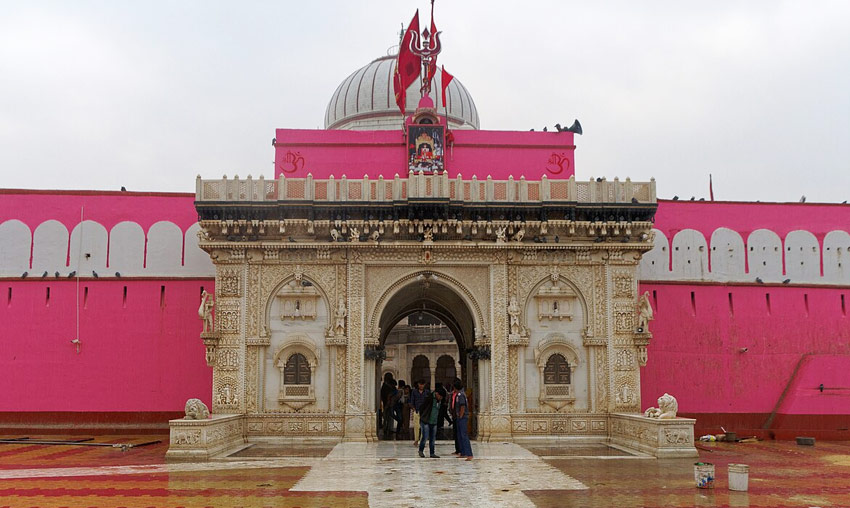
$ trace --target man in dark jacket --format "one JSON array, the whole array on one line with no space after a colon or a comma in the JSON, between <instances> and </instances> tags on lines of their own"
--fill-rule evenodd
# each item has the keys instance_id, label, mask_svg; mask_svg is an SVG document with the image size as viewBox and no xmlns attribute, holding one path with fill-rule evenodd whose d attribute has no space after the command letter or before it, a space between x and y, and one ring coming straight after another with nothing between
<instances>
[{"instance_id":1,"label":"man in dark jacket","mask_svg":"<svg viewBox=\"0 0 850 508\"><path fill-rule=\"evenodd\" d=\"M441 389L428 394L423 403L420 415L421 420L420 424L422 431L422 436L419 442L419 456L424 458L424 448L426 437L429 441L430 458L440 458L435 453L435 443L437 423L441 407L445 405L443 401L445 397L445 392Z\"/></svg>"},{"instance_id":2,"label":"man in dark jacket","mask_svg":"<svg viewBox=\"0 0 850 508\"><path fill-rule=\"evenodd\" d=\"M413 409L413 420L414 442L414 446L418 446L421 437L420 422L420 417L422 406L424 403L425 399L430 392L425 389L425 381L420 379L415 382L415 386L410 395L410 404Z\"/></svg>"}]
</instances>

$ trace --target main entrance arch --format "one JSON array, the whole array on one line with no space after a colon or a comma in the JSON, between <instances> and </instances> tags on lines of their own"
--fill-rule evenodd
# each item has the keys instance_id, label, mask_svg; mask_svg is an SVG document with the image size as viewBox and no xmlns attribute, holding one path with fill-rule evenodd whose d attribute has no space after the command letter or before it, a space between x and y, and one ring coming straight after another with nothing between
<instances>
[{"instance_id":1,"label":"main entrance arch","mask_svg":"<svg viewBox=\"0 0 850 508\"><path fill-rule=\"evenodd\" d=\"M411 273L401 279L401 283L392 285L392 294L381 299L383 307L378 309L379 337L379 346L384 352L393 351L396 356L378 355L375 367L375 384L374 405L376 418L380 419L380 391L384 372L397 372L396 380L404 380L402 373L417 373L432 389L436 389L435 382L441 382L448 390L455 377L460 378L471 397L473 435L477 426L476 421L475 402L479 400L480 387L477 362L471 354L475 349L476 320L470 307L468 290L446 275L424 270ZM418 355L408 361L408 348L388 344L388 337L398 324L406 322L413 316L413 322L421 321L423 315L432 317L431 322L439 322L447 328L456 345L456 355L446 354L445 348L429 344L429 326L408 325L405 330L409 336L405 338L404 343L416 344L410 350L410 355ZM418 379L406 378L407 384L414 384ZM427 376L422 373L423 366L428 368ZM392 364L393 369L385 367L385 363ZM458 361L455 367L454 358Z\"/></svg>"}]
</instances>

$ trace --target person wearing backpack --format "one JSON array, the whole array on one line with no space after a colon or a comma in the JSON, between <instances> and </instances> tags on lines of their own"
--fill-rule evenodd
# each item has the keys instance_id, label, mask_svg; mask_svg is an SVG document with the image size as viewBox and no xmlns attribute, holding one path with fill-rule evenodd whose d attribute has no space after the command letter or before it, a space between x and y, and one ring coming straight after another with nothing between
<instances>
[{"instance_id":1,"label":"person wearing backpack","mask_svg":"<svg viewBox=\"0 0 850 508\"><path fill-rule=\"evenodd\" d=\"M444 405L445 391L441 389L429 393L426 397L420 412L420 419L421 437L419 441L419 449L418 453L420 457L425 458L424 449L426 436L429 442L430 458L440 458L435 452L435 444L437 425L441 407Z\"/></svg>"}]
</instances>

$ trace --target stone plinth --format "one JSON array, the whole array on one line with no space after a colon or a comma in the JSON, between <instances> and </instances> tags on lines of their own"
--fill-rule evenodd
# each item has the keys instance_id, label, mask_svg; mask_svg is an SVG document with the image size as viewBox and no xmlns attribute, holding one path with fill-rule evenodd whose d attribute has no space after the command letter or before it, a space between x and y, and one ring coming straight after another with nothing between
<instances>
[{"instance_id":1,"label":"stone plinth","mask_svg":"<svg viewBox=\"0 0 850 508\"><path fill-rule=\"evenodd\" d=\"M659 458L697 457L698 453L694 445L694 425L696 420L685 418L666 419L650 418L637 414L628 414L616 413L609 416L609 443L615 445L649 454Z\"/></svg>"},{"instance_id":2,"label":"stone plinth","mask_svg":"<svg viewBox=\"0 0 850 508\"><path fill-rule=\"evenodd\" d=\"M169 421L170 429L170 445L165 458L170 461L206 461L215 456L239 449L245 442L243 423L243 415L213 415L210 419L198 420L177 419Z\"/></svg>"}]
</instances>

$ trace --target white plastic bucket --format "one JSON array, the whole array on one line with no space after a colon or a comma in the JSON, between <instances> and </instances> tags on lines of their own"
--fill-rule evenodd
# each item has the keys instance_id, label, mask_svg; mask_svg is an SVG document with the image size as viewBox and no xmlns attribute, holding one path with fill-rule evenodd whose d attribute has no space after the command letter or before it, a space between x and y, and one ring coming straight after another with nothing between
<instances>
[{"instance_id":1,"label":"white plastic bucket","mask_svg":"<svg viewBox=\"0 0 850 508\"><path fill-rule=\"evenodd\" d=\"M699 462L694 464L694 475L696 486L697 488L706 489L710 489L714 488L715 472L715 466L710 463L705 463Z\"/></svg>"},{"instance_id":2,"label":"white plastic bucket","mask_svg":"<svg viewBox=\"0 0 850 508\"><path fill-rule=\"evenodd\" d=\"M748 491L748 476L749 466L745 464L734 464L730 463L728 466L728 474L729 478L728 485L729 490L738 491Z\"/></svg>"}]
</instances>

